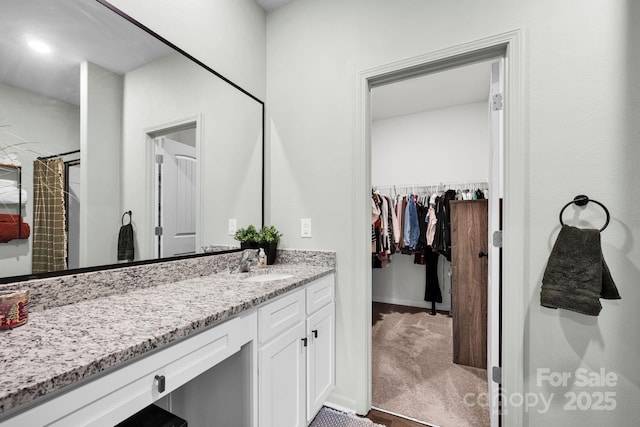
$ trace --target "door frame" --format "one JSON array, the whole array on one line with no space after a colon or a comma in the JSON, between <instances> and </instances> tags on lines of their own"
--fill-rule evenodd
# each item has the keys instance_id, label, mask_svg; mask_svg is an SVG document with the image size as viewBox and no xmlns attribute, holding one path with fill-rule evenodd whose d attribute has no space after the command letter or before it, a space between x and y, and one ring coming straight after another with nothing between
<instances>
[{"instance_id":1,"label":"door frame","mask_svg":"<svg viewBox=\"0 0 640 427\"><path fill-rule=\"evenodd\" d=\"M525 228L526 200L524 192L526 181L526 145L524 123L524 96L523 35L519 29L362 71L357 74L356 117L356 135L352 166L355 195L352 199L353 215L352 222L355 239L352 249L354 286L352 287L355 300L364 302L355 306L356 334L358 341L354 344L359 350L355 354L363 359L356 377L360 385L356 391L357 412L366 414L371 407L371 299L370 238L370 202L368 198L371 186L371 87L400 79L442 70L503 55L505 61L504 96L504 140L503 269L503 300L510 302L502 306L502 381L503 397L524 393L524 336L526 305L524 292L525 272ZM502 426L519 426L523 424L524 410L521 406L508 407L509 399L503 398Z\"/></svg>"},{"instance_id":2,"label":"door frame","mask_svg":"<svg viewBox=\"0 0 640 427\"><path fill-rule=\"evenodd\" d=\"M196 175L197 179L196 186L196 248L200 248L201 220L200 211L202 180L201 172L202 145L203 121L201 113L166 122L143 129L146 156L145 173L145 224L148 224L147 237L144 241L150 258L157 256L156 251L157 242L154 230L157 218L156 201L156 191L157 193L155 170L156 165L155 160L155 146L154 141L156 137L162 136L179 130L185 128L196 126L195 137L196 159Z\"/></svg>"}]
</instances>

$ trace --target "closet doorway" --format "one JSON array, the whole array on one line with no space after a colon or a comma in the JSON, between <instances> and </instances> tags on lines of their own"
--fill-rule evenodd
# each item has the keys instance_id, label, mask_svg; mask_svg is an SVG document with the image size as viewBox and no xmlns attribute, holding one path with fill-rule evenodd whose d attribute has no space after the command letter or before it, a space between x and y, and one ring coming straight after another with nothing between
<instances>
[{"instance_id":1,"label":"closet doorway","mask_svg":"<svg viewBox=\"0 0 640 427\"><path fill-rule=\"evenodd\" d=\"M426 425L461 426L498 426L497 405L497 385L492 383L492 366L499 366L499 300L500 254L488 232L500 229L500 201L502 197L502 57L493 57L449 67L374 86L371 91L372 267L372 405L375 409L403 416ZM412 203L416 206L418 237L408 230L416 229L408 212ZM380 224L373 224L377 206L379 213ZM429 225L429 217L437 219Z\"/></svg>"}]
</instances>

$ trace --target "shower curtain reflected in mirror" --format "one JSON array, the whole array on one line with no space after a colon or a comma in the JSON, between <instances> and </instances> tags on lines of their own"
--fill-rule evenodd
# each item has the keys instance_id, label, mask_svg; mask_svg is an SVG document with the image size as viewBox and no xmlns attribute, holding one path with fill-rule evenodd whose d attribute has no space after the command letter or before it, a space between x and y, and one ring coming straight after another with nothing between
<instances>
[{"instance_id":1,"label":"shower curtain reflected in mirror","mask_svg":"<svg viewBox=\"0 0 640 427\"><path fill-rule=\"evenodd\" d=\"M66 252L65 208L64 191L64 162L60 157L51 159L39 159L34 162L34 181L33 186L34 190L33 239L32 272L39 273L63 270L67 269Z\"/></svg>"}]
</instances>

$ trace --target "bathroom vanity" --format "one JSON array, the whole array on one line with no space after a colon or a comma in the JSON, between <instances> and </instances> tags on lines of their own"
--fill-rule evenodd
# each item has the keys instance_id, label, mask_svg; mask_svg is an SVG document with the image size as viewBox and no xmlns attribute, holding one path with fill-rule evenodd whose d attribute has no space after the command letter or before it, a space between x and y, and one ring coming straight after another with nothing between
<instances>
[{"instance_id":1,"label":"bathroom vanity","mask_svg":"<svg viewBox=\"0 0 640 427\"><path fill-rule=\"evenodd\" d=\"M153 402L188 421L190 426L305 426L311 421L326 399L335 384L334 266L330 265L283 263L242 274L231 274L226 271L204 276L145 287L33 312L26 325L0 335L0 354L4 363L0 394L0 426L114 426Z\"/></svg>"}]
</instances>

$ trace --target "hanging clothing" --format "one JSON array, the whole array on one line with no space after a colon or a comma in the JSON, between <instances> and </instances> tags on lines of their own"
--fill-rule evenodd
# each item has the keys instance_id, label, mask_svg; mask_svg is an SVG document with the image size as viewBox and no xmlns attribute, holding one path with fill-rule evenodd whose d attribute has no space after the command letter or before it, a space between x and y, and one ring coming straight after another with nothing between
<instances>
[{"instance_id":1,"label":"hanging clothing","mask_svg":"<svg viewBox=\"0 0 640 427\"><path fill-rule=\"evenodd\" d=\"M418 221L418 214L414 195L411 195L408 199L407 207L405 213L405 224L404 239L405 247L410 251L415 250L420 236L420 227Z\"/></svg>"},{"instance_id":2,"label":"hanging clothing","mask_svg":"<svg viewBox=\"0 0 640 427\"><path fill-rule=\"evenodd\" d=\"M372 195L371 206L372 206L371 221L371 230L372 228L371 240L372 244L371 249L372 253L376 253L377 240L377 236L375 228L376 224L379 219L380 215L380 210L377 204L375 196L376 195Z\"/></svg>"},{"instance_id":3,"label":"hanging clothing","mask_svg":"<svg viewBox=\"0 0 640 427\"><path fill-rule=\"evenodd\" d=\"M395 210L393 204L393 200L387 196L382 196L386 199L387 205L387 222L388 234L389 238L387 250L389 254L393 254L396 252L396 248L399 237L397 237L399 230L399 226L397 218L395 214Z\"/></svg>"},{"instance_id":4,"label":"hanging clothing","mask_svg":"<svg viewBox=\"0 0 640 427\"><path fill-rule=\"evenodd\" d=\"M427 263L424 251L426 247L431 247L435 251L445 256L447 260L451 261L451 239L449 201L457 199L479 199L486 196L486 191L480 190L457 190L449 189L440 193L426 193L406 195L391 196L379 194L376 190L372 190L372 217L371 251L373 256L378 259L373 262L377 267L381 264L387 265L391 260L390 255L400 252L407 255L414 255L414 263L423 265Z\"/></svg>"},{"instance_id":5,"label":"hanging clothing","mask_svg":"<svg viewBox=\"0 0 640 427\"><path fill-rule=\"evenodd\" d=\"M427 220L426 243L429 246L433 246L434 239L437 225L437 217L435 211L435 204L430 204L428 209L427 216ZM435 202L435 197L434 200Z\"/></svg>"},{"instance_id":6,"label":"hanging clothing","mask_svg":"<svg viewBox=\"0 0 640 427\"><path fill-rule=\"evenodd\" d=\"M417 244L415 250L414 264L425 265L426 263L425 253L424 251L427 245L426 241L427 227L427 216L428 208L423 204L422 199L416 203L416 206L418 217L419 230L420 232Z\"/></svg>"},{"instance_id":7,"label":"hanging clothing","mask_svg":"<svg viewBox=\"0 0 640 427\"><path fill-rule=\"evenodd\" d=\"M388 224L383 224L388 217L388 206L384 198L382 198L379 194L372 192L372 213L371 217L372 225L372 268L381 268L386 266L389 264L390 260L388 256L389 252L389 247L387 246L390 240L387 233L383 232L383 227L388 231Z\"/></svg>"},{"instance_id":8,"label":"hanging clothing","mask_svg":"<svg viewBox=\"0 0 640 427\"><path fill-rule=\"evenodd\" d=\"M425 301L442 303L442 295L437 274L437 270L439 254L433 251L431 247L425 247L424 254L426 262L426 268Z\"/></svg>"},{"instance_id":9,"label":"hanging clothing","mask_svg":"<svg viewBox=\"0 0 640 427\"><path fill-rule=\"evenodd\" d=\"M438 218L438 226L434 238L435 249L440 253L445 256L448 261L451 261L451 240L450 217L450 201L455 199L457 193L453 190L447 190L444 195L436 200L436 214Z\"/></svg>"},{"instance_id":10,"label":"hanging clothing","mask_svg":"<svg viewBox=\"0 0 640 427\"><path fill-rule=\"evenodd\" d=\"M389 227L389 209L387 200L385 197L379 196L380 203L381 221L381 228L382 246L383 250L388 253L390 248Z\"/></svg>"},{"instance_id":11,"label":"hanging clothing","mask_svg":"<svg viewBox=\"0 0 640 427\"><path fill-rule=\"evenodd\" d=\"M397 245L400 240L400 226L396 212L397 212L394 206L392 197L387 197L389 204L389 208L392 225L391 229L392 231L393 237L392 241Z\"/></svg>"},{"instance_id":12,"label":"hanging clothing","mask_svg":"<svg viewBox=\"0 0 640 427\"><path fill-rule=\"evenodd\" d=\"M399 200L397 208L398 216L401 222L400 229L399 250L401 250L405 247L404 241L405 219L405 215L407 204L407 199L405 195Z\"/></svg>"}]
</instances>

